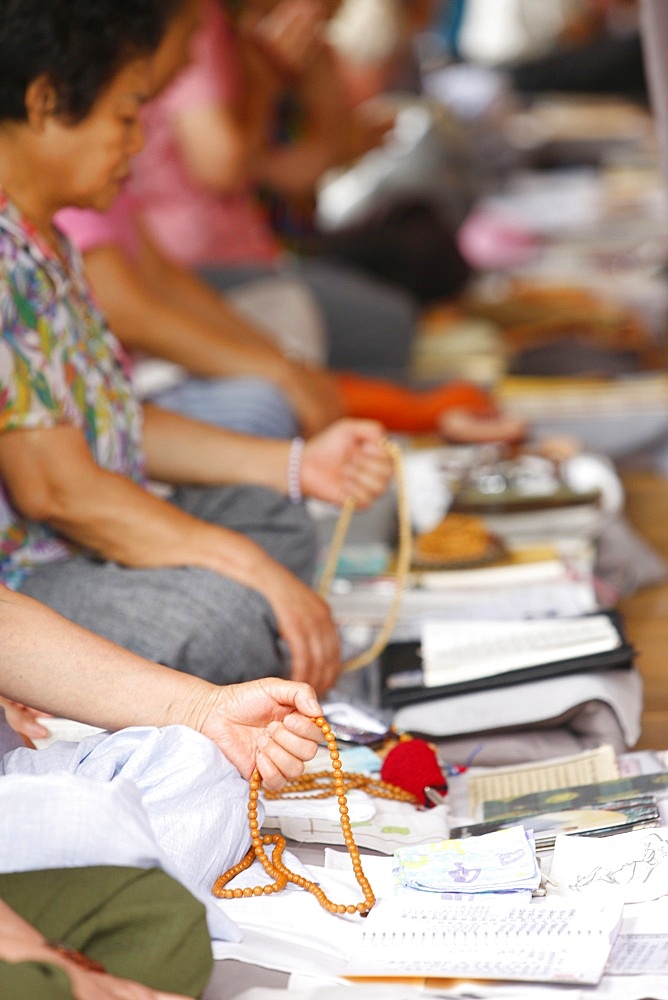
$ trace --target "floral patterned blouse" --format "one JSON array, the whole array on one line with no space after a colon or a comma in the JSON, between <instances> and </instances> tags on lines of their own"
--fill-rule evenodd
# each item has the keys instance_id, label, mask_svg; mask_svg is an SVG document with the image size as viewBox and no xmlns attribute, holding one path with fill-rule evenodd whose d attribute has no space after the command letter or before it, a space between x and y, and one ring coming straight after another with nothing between
<instances>
[{"instance_id":1,"label":"floral patterned blouse","mask_svg":"<svg viewBox=\"0 0 668 1000\"><path fill-rule=\"evenodd\" d=\"M130 385L125 354L90 297L79 256L64 236L61 240L62 261L12 203L0 191L0 434L17 429L52 428L66 424L81 429L96 462L107 470L125 474L138 483L145 482L145 466L141 443L141 411ZM69 557L76 547L45 525L27 520L14 508L0 478L0 582L17 588L35 565Z\"/></svg>"}]
</instances>

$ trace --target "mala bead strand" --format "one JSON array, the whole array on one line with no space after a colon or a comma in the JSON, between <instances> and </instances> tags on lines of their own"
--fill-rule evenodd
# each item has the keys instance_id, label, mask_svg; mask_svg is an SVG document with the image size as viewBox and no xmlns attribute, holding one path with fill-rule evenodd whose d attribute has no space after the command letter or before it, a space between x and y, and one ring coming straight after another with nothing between
<instances>
[{"instance_id":1,"label":"mala bead strand","mask_svg":"<svg viewBox=\"0 0 668 1000\"><path fill-rule=\"evenodd\" d=\"M377 797L417 803L419 798L404 789L366 776L344 775L335 738L329 725L322 716L314 720L320 727L327 742L334 775L323 772L301 778L287 784L280 794L264 793L268 799L279 795L306 794L314 798L337 797L343 838L351 858L354 874L364 894L364 902L347 906L332 903L315 883L289 871L281 861L286 841L279 835L261 835L257 815L257 802L261 780L257 768L251 777L248 812L252 846L243 860L221 875L212 888L213 894L221 898L237 898L278 892L290 881L310 891L325 909L333 913L368 914L375 902L373 891L363 871L358 849L353 837L348 811L346 792L354 788L360 788ZM395 592L383 628L369 649L343 664L343 670L354 670L366 665L376 658L385 647L395 626L410 568L412 553L412 539L407 494L401 449L396 443L386 439L384 444L394 463L398 498L399 544L397 559ZM349 497L343 506L319 586L319 594L326 599L355 506ZM232 890L225 887L236 875L250 867L256 857L274 882L266 886ZM274 843L271 861L267 856L264 847Z\"/></svg>"},{"instance_id":2,"label":"mala bead strand","mask_svg":"<svg viewBox=\"0 0 668 1000\"><path fill-rule=\"evenodd\" d=\"M342 663L342 670L346 672L362 668L377 658L387 645L397 621L412 562L412 535L409 506L402 452L396 442L385 438L384 445L394 465L397 494L399 542L396 560L395 579L395 591L384 623L372 645L366 650ZM318 587L318 593L323 599L327 598L341 552L355 508L354 500L347 498L341 510Z\"/></svg>"},{"instance_id":3,"label":"mala bead strand","mask_svg":"<svg viewBox=\"0 0 668 1000\"><path fill-rule=\"evenodd\" d=\"M265 791L264 795L267 800L274 800L288 796L297 797L301 795L313 799L324 799L339 793L334 778L327 771L311 773L285 785L280 793ZM375 797L408 802L417 805L418 799L414 794L400 786L362 774L342 772L343 790L345 794L354 789L360 789Z\"/></svg>"},{"instance_id":4,"label":"mala bead strand","mask_svg":"<svg viewBox=\"0 0 668 1000\"><path fill-rule=\"evenodd\" d=\"M333 786L339 807L340 820L344 841L349 853L355 877L363 893L364 900L356 904L337 904L328 899L321 887L304 877L292 872L283 864L282 857L287 842L280 834L262 835L259 828L257 805L261 781L257 768L252 774L249 785L248 815L252 846L243 859L220 876L212 887L212 893L219 898L227 899L266 895L281 891L290 882L310 892L324 909L333 914L368 914L375 902L374 893L363 871L360 855L352 833L346 797L346 782L335 737L323 716L312 720L320 727L327 743L333 770ZM249 868L255 859L259 860L266 872L274 881L268 885L242 889L227 889L226 885L241 872ZM274 843L271 861L263 848Z\"/></svg>"}]
</instances>

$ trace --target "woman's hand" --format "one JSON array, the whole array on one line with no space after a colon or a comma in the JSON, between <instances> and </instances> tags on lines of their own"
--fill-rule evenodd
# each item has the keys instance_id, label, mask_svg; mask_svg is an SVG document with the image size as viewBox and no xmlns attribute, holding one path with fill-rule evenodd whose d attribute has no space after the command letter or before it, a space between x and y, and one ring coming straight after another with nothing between
<instances>
[{"instance_id":1,"label":"woman's hand","mask_svg":"<svg viewBox=\"0 0 668 1000\"><path fill-rule=\"evenodd\" d=\"M314 0L280 0L275 6L261 17L251 13L242 17L240 25L246 36L252 38L259 47L272 67L283 76L296 77L304 73L314 61L322 45L322 34L325 18L320 4Z\"/></svg>"},{"instance_id":2,"label":"woman's hand","mask_svg":"<svg viewBox=\"0 0 668 1000\"><path fill-rule=\"evenodd\" d=\"M339 635L328 604L312 589L275 561L268 559L256 577L256 582L251 585L266 597L276 617L279 634L289 649L291 679L310 683L319 695L332 687L338 676L341 664Z\"/></svg>"},{"instance_id":3,"label":"woman's hand","mask_svg":"<svg viewBox=\"0 0 668 1000\"><path fill-rule=\"evenodd\" d=\"M358 508L366 508L382 495L388 487L393 471L391 458L384 444L384 428L373 420L338 420L320 434L307 442L304 449L301 472L301 486L303 494L341 505L350 497Z\"/></svg>"},{"instance_id":4,"label":"woman's hand","mask_svg":"<svg viewBox=\"0 0 668 1000\"><path fill-rule=\"evenodd\" d=\"M214 742L245 778L249 778L256 766L266 786L271 789L277 789L288 780L298 777L304 771L304 762L314 758L321 732L311 719L323 714L313 690L309 685L274 677L217 688L201 710L197 728Z\"/></svg>"},{"instance_id":5,"label":"woman's hand","mask_svg":"<svg viewBox=\"0 0 668 1000\"><path fill-rule=\"evenodd\" d=\"M31 744L34 738L44 738L50 735L49 730L38 722L38 718L44 717L47 713L41 711L0 696L0 707L4 709L6 720L11 728Z\"/></svg>"}]
</instances>

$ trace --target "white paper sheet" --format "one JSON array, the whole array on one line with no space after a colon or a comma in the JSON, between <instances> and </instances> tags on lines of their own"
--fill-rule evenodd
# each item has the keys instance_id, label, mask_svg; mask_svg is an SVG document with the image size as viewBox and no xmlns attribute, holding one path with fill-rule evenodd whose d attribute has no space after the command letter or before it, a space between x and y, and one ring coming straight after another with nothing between
<instances>
[{"instance_id":1,"label":"white paper sheet","mask_svg":"<svg viewBox=\"0 0 668 1000\"><path fill-rule=\"evenodd\" d=\"M659 898L668 894L668 827L634 831L603 838L558 835L549 876L554 885L551 891L559 895L584 899L626 903L636 903Z\"/></svg>"}]
</instances>

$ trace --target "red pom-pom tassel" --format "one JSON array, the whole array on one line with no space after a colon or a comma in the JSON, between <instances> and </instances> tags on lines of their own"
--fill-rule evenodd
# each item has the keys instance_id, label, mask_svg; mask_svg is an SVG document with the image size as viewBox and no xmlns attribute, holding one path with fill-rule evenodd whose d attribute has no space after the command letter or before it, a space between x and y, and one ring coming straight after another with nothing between
<instances>
[{"instance_id":1,"label":"red pom-pom tassel","mask_svg":"<svg viewBox=\"0 0 668 1000\"><path fill-rule=\"evenodd\" d=\"M381 779L412 793L422 805L434 805L424 790L429 787L435 788L443 795L447 789L447 782L442 772L433 748L424 740L416 738L400 741L387 755L381 769Z\"/></svg>"}]
</instances>

